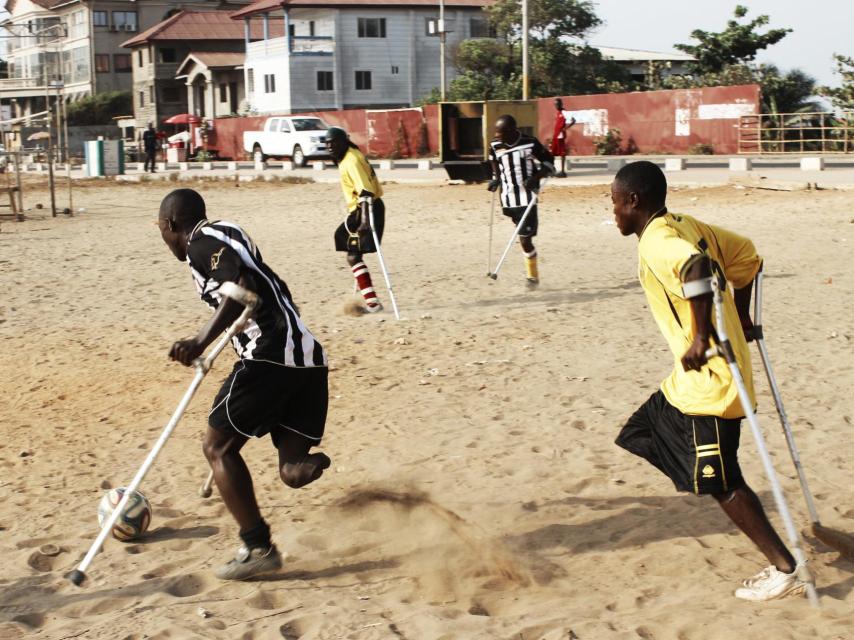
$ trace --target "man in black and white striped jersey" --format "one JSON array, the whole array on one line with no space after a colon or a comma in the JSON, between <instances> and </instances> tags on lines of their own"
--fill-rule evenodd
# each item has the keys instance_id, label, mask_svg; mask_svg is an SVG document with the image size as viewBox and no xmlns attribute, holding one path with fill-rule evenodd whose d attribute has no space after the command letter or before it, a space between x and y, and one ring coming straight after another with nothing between
<instances>
[{"instance_id":1,"label":"man in black and white striped jersey","mask_svg":"<svg viewBox=\"0 0 854 640\"><path fill-rule=\"evenodd\" d=\"M286 485L296 489L316 480L331 463L326 454L308 451L319 444L324 431L328 401L326 352L302 322L287 286L263 261L259 250L246 233L235 223L207 220L204 199L192 189L177 189L166 196L160 206L158 225L163 239L178 260L188 262L199 296L216 311L195 337L175 342L168 355L188 367L243 311L238 302L219 296L218 289L225 282L232 282L257 294L261 300L252 318L232 342L239 359L217 395L209 415L203 450L210 464L222 499L239 525L242 543L234 559L214 571L218 578L232 580L244 579L281 568L282 560L256 502L251 476L239 451L250 437L262 437L269 433L278 453L279 476Z\"/></svg>"},{"instance_id":2,"label":"man in black and white striped jersey","mask_svg":"<svg viewBox=\"0 0 854 640\"><path fill-rule=\"evenodd\" d=\"M518 225L535 192L539 189L541 179L554 174L553 157L535 137L526 135L519 131L515 118L510 115L503 115L496 121L494 140L490 143L489 158L494 175L487 188L493 192L501 186L501 202L503 213L513 220L514 225ZM539 283L537 252L532 241L538 230L538 218L537 205L534 205L519 233L520 243L526 258L526 273L529 286L534 287Z\"/></svg>"}]
</instances>

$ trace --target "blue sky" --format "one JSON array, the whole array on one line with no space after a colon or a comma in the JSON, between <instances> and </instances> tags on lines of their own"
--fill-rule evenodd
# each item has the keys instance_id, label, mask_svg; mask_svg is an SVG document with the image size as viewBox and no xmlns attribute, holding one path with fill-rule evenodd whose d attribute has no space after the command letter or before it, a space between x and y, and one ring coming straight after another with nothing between
<instances>
[{"instance_id":1,"label":"blue sky","mask_svg":"<svg viewBox=\"0 0 854 640\"><path fill-rule=\"evenodd\" d=\"M787 27L795 30L780 42L759 55L758 62L774 62L782 69L801 68L817 79L820 84L839 85L839 78L834 74L833 53L854 56L854 0L733 0L592 0L596 6L597 15L607 23L589 38L592 44L670 52L674 43L690 43L690 31L697 29L709 31L722 31L738 3L749 8L748 18L766 13L771 19L769 27L778 28Z\"/></svg>"}]
</instances>

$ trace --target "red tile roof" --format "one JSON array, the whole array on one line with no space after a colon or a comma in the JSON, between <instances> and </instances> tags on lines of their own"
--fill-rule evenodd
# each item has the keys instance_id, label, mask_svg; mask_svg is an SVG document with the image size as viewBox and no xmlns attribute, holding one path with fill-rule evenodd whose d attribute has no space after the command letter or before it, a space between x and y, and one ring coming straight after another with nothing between
<instances>
[{"instance_id":1,"label":"red tile roof","mask_svg":"<svg viewBox=\"0 0 854 640\"><path fill-rule=\"evenodd\" d=\"M124 42L122 46L127 47L133 47L153 41L208 40L244 40L244 29L243 25L231 19L229 11L181 11ZM252 39L262 39L262 24L252 24Z\"/></svg>"},{"instance_id":2,"label":"red tile roof","mask_svg":"<svg viewBox=\"0 0 854 640\"><path fill-rule=\"evenodd\" d=\"M231 14L232 19L238 19L287 7L337 8L356 7L432 7L438 9L440 0L258 0L251 4ZM491 6L496 0L445 0L445 7L470 7L475 8Z\"/></svg>"}]
</instances>

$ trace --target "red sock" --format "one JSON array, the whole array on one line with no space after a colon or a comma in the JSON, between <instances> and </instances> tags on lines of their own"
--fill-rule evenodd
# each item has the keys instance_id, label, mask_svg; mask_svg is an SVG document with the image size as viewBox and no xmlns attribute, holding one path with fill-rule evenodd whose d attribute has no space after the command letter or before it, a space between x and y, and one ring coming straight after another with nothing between
<instances>
[{"instance_id":1,"label":"red sock","mask_svg":"<svg viewBox=\"0 0 854 640\"><path fill-rule=\"evenodd\" d=\"M378 305L379 301L372 285L371 277L367 267L364 262L360 262L352 266L352 271L358 287L367 305L371 307Z\"/></svg>"}]
</instances>

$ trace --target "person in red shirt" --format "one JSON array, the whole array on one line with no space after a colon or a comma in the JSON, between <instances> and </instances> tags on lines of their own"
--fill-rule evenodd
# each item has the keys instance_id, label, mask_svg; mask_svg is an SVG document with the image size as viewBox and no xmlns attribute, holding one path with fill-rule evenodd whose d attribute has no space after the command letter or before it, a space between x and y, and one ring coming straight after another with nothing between
<instances>
[{"instance_id":1,"label":"person in red shirt","mask_svg":"<svg viewBox=\"0 0 854 640\"><path fill-rule=\"evenodd\" d=\"M555 158L560 158L560 169L555 177L566 177L565 166L565 159L568 154L568 147L566 139L568 129L577 123L575 118L571 116L571 121L567 123L562 101L562 98L556 98L554 103L557 113L555 121L554 130L550 151Z\"/></svg>"}]
</instances>

